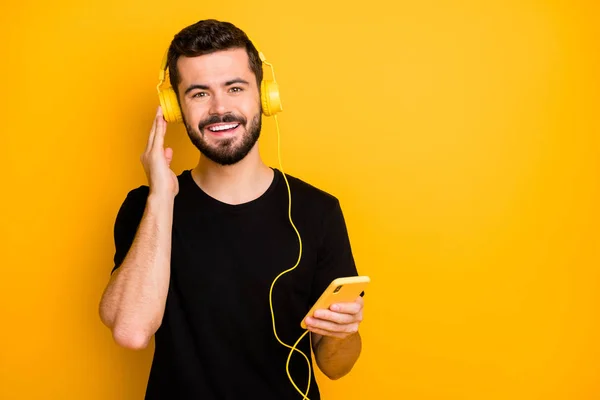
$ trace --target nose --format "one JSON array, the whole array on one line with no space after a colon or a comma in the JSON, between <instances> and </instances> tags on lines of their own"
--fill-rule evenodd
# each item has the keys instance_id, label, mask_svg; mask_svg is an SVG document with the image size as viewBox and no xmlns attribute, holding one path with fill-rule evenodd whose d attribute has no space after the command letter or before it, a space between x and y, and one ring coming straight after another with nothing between
<instances>
[{"instance_id":1,"label":"nose","mask_svg":"<svg viewBox=\"0 0 600 400\"><path fill-rule=\"evenodd\" d=\"M209 112L210 115L220 115L225 114L228 110L227 102L225 97L223 94L216 92L211 97Z\"/></svg>"}]
</instances>

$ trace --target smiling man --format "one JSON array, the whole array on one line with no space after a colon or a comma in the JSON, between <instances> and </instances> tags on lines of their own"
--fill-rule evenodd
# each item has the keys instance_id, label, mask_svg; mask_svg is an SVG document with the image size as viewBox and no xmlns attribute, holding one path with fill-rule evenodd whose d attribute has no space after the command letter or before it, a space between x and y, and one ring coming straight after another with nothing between
<instances>
[{"instance_id":1,"label":"smiling man","mask_svg":"<svg viewBox=\"0 0 600 400\"><path fill-rule=\"evenodd\" d=\"M258 52L244 32L228 22L201 20L176 34L167 52L170 83L175 91L188 135L201 154L196 166L177 175L169 168L174 152L163 146L167 122L158 108L141 161L149 183L129 191L117 215L114 228L115 250L113 271L100 303L100 317L120 346L141 350L155 337L155 350L145 399L303 399L288 378L286 366L289 350L277 341L273 327L282 341L292 346L304 332L299 323L333 278L358 275L339 201L335 197L295 177L286 175L292 197L292 219L302 239L301 257L297 267L280 277L269 295L274 278L297 263L300 249L297 234L288 218L288 190L282 172L263 163L259 151L262 115L260 87L264 75ZM360 355L361 340L358 330L362 318L363 300L359 297L355 302L339 304L328 310L319 310L306 321L311 335L299 343L297 347L312 361L311 344L317 366L332 380L349 373ZM313 373L309 376L305 358L294 353L288 371L303 393L310 381L309 399L321 398Z\"/></svg>"}]
</instances>

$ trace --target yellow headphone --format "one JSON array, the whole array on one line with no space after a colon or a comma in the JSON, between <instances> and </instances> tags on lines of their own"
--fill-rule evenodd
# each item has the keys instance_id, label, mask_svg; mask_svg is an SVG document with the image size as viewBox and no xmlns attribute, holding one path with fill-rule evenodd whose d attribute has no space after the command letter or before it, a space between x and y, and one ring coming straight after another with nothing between
<instances>
[{"instance_id":1,"label":"yellow headphone","mask_svg":"<svg viewBox=\"0 0 600 400\"><path fill-rule=\"evenodd\" d=\"M159 72L159 82L157 86L157 90L164 117L167 122L182 122L182 115L177 98L176 94L169 82L169 74L167 62L168 58L168 48L162 60ZM278 85L276 81L273 66L267 62L265 56L257 49L261 62L271 68L273 80L262 79L260 91L263 114L267 116L271 116L282 111L282 107ZM162 87L165 82L167 82L168 86Z\"/></svg>"}]
</instances>

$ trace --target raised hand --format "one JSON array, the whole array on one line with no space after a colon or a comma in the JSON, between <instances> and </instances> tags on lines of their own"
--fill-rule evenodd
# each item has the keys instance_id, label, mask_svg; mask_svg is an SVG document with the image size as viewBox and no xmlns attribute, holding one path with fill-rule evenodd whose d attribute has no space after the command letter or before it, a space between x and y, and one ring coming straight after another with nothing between
<instances>
[{"instance_id":1,"label":"raised hand","mask_svg":"<svg viewBox=\"0 0 600 400\"><path fill-rule=\"evenodd\" d=\"M170 169L170 165L173 155L173 150L170 148L164 148L164 139L166 132L167 123L163 117L162 109L159 105L149 136L147 146L144 152L140 157L142 163L147 177L150 190L150 195L167 196L175 197L179 190L178 179L174 172Z\"/></svg>"}]
</instances>

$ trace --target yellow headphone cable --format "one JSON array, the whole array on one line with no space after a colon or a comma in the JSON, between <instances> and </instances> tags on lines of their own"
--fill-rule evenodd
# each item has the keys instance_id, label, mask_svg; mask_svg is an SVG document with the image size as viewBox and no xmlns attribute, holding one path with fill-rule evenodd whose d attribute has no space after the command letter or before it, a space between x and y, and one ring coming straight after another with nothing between
<instances>
[{"instance_id":1,"label":"yellow headphone cable","mask_svg":"<svg viewBox=\"0 0 600 400\"><path fill-rule=\"evenodd\" d=\"M309 400L308 396L311 380L311 363L308 357L300 350L296 348L299 343L309 332L307 329L299 338L293 346L288 345L281 340L277 334L272 299L272 290L277 280L283 275L295 269L299 264L302 254L302 240L300 234L295 225L292 219L291 212L291 207L292 203L290 186L282 166L281 157L281 138L277 116L273 115L276 123L278 150L278 154L279 166L287 186L288 196L288 217L291 224L298 237L299 243L299 254L296 264L292 267L280 273L272 282L269 294L269 298L274 334L279 343L290 349L286 364L286 371L289 379L296 390L303 396L303 400ZM291 357L294 351L296 351L303 355L308 365L308 382L306 392L304 393L300 390L294 381L289 371L289 365Z\"/></svg>"}]
</instances>

